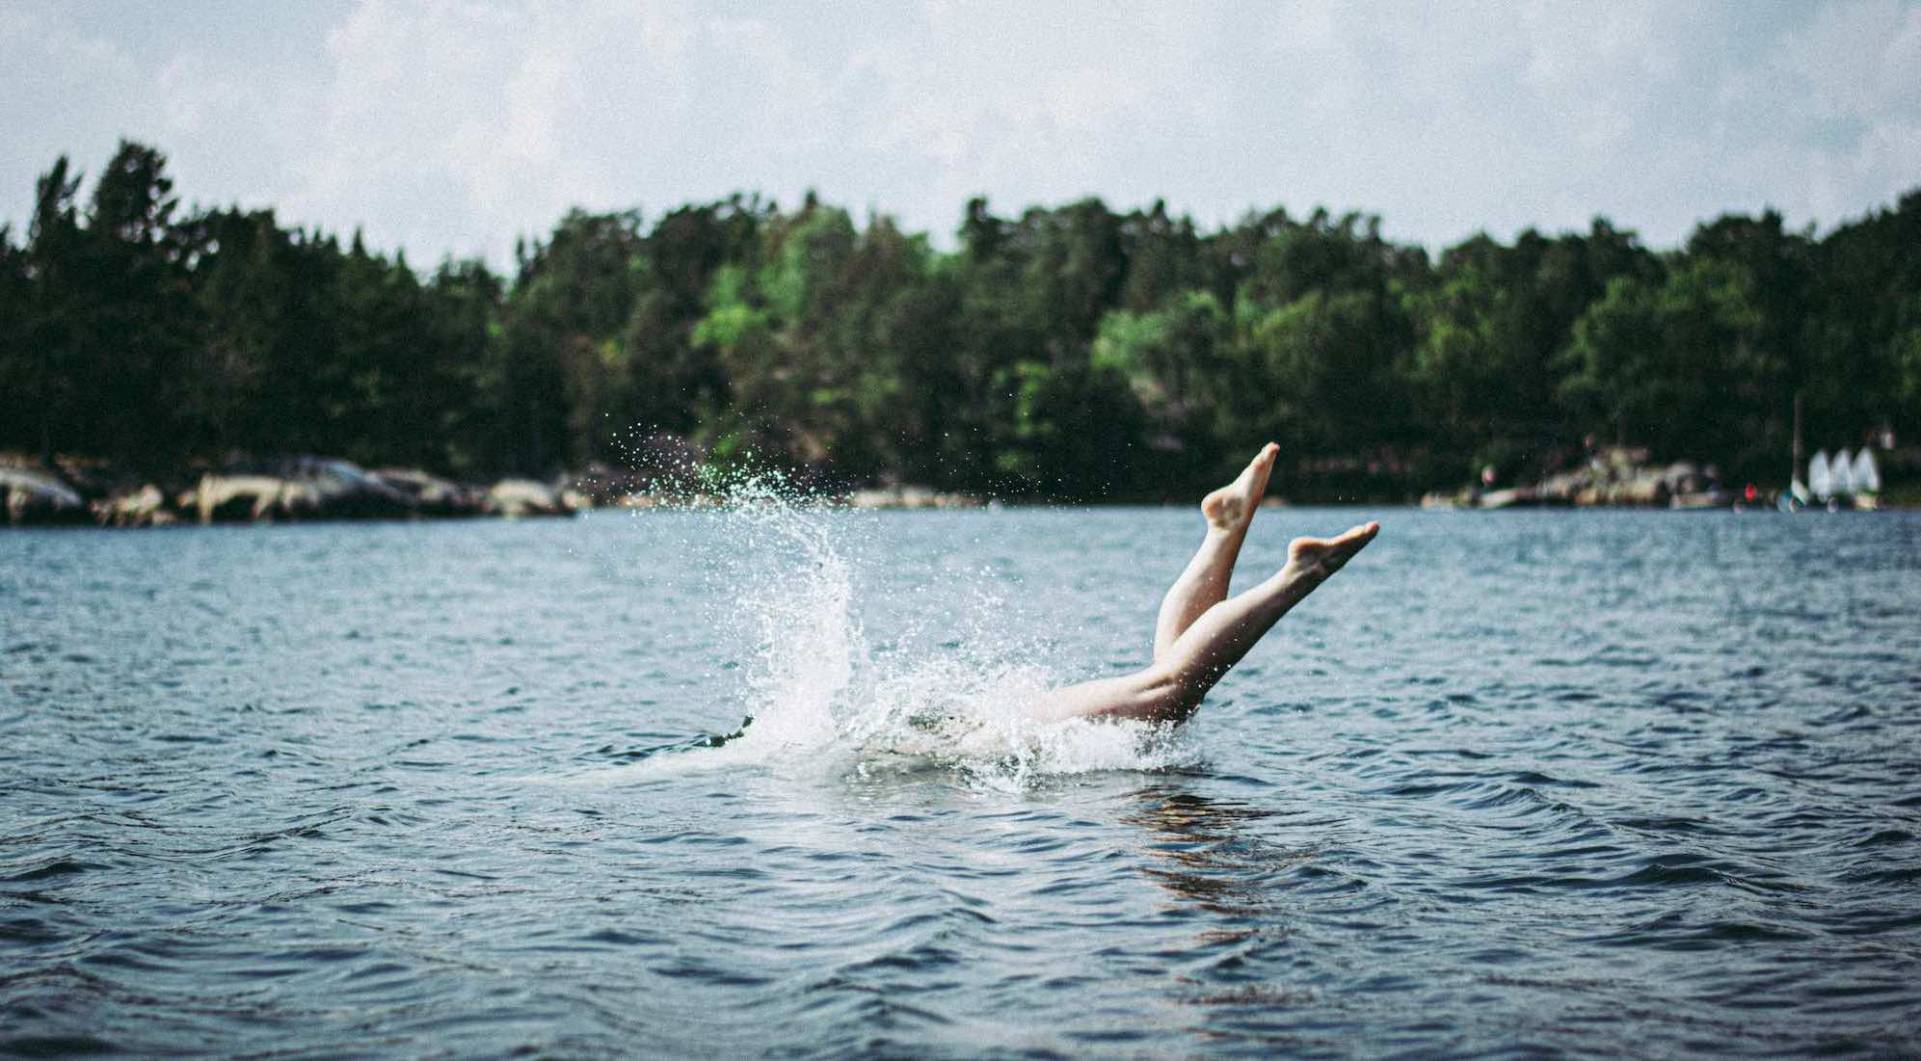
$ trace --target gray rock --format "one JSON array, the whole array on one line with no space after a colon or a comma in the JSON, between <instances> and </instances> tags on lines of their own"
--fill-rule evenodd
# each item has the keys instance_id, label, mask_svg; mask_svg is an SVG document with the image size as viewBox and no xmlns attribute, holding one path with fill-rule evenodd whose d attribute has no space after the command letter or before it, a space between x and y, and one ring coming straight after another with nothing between
<instances>
[{"instance_id":1,"label":"gray rock","mask_svg":"<svg viewBox=\"0 0 1921 1061\"><path fill-rule=\"evenodd\" d=\"M302 457L279 465L279 474L207 474L182 500L182 507L196 512L202 523L212 522L400 518L415 515L418 507L407 494L346 461Z\"/></svg>"},{"instance_id":2,"label":"gray rock","mask_svg":"<svg viewBox=\"0 0 1921 1061\"><path fill-rule=\"evenodd\" d=\"M115 495L92 503L96 520L103 526L118 527L142 527L167 525L176 521L176 514L168 507L165 495L156 485L146 484L137 489Z\"/></svg>"},{"instance_id":3,"label":"gray rock","mask_svg":"<svg viewBox=\"0 0 1921 1061\"><path fill-rule=\"evenodd\" d=\"M91 513L84 499L73 488L56 476L39 470L19 467L0 467L0 507L4 508L8 522L13 525L77 524L91 522Z\"/></svg>"},{"instance_id":4,"label":"gray rock","mask_svg":"<svg viewBox=\"0 0 1921 1061\"><path fill-rule=\"evenodd\" d=\"M511 518L534 516L565 516L573 514L576 505L567 493L536 481L523 479L506 479L498 482L489 490L486 500L487 512Z\"/></svg>"},{"instance_id":5,"label":"gray rock","mask_svg":"<svg viewBox=\"0 0 1921 1061\"><path fill-rule=\"evenodd\" d=\"M483 510L483 498L473 489L416 469L384 468L369 473L380 483L406 497L418 513L425 516L450 517L479 515Z\"/></svg>"}]
</instances>

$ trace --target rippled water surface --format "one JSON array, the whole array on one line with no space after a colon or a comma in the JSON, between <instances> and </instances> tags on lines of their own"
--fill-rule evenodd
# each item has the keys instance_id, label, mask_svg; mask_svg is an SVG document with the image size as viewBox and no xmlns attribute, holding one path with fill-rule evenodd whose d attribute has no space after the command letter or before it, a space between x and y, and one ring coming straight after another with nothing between
<instances>
[{"instance_id":1,"label":"rippled water surface","mask_svg":"<svg viewBox=\"0 0 1921 1061\"><path fill-rule=\"evenodd\" d=\"M1182 733L1021 724L1017 709L1043 680L1112 674L1142 661L1159 595L1198 539L1198 517L1174 509L827 515L778 510L594 515L572 522L0 533L0 1049L239 1053L1129 1055L1577 1052L1911 1053L1921 1049L1921 527L1916 516L1264 511L1241 564L1270 571L1290 534L1328 532L1379 514L1383 538L1271 634Z\"/></svg>"}]
</instances>

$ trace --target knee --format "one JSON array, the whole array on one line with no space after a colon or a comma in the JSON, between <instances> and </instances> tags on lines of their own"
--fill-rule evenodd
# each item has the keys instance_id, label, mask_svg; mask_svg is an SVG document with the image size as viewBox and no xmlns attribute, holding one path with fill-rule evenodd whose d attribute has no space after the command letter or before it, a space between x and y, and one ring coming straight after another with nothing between
<instances>
[{"instance_id":1,"label":"knee","mask_svg":"<svg viewBox=\"0 0 1921 1061\"><path fill-rule=\"evenodd\" d=\"M1185 720L1199 705L1206 691L1205 687L1175 668L1161 666L1157 664L1142 673L1138 699L1140 717L1153 721L1178 722Z\"/></svg>"}]
</instances>

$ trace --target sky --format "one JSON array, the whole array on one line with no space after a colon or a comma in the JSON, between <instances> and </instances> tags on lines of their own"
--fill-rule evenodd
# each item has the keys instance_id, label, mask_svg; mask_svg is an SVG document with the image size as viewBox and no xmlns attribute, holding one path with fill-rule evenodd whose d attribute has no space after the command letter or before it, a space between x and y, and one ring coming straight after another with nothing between
<instances>
[{"instance_id":1,"label":"sky","mask_svg":"<svg viewBox=\"0 0 1921 1061\"><path fill-rule=\"evenodd\" d=\"M353 232L420 265L471 255L509 266L516 238L542 236L568 208L639 209L648 221L679 204L753 190L792 206L810 189L864 217L882 212L950 247L967 199L982 194L1001 213L1097 195L1120 210L1161 200L1210 227L1271 206L1380 214L1387 235L1438 249L1482 231L1506 240L1523 229L1583 229L1600 214L1659 248L1680 244L1696 222L1729 211L1781 210L1792 226L1833 227L1921 186L1921 0L1612 0L1480 3L1174 2L678 2L399 0L0 0L0 222L24 229L36 178L62 153L91 173L125 136L163 150L182 202L276 207L283 222Z\"/></svg>"}]
</instances>

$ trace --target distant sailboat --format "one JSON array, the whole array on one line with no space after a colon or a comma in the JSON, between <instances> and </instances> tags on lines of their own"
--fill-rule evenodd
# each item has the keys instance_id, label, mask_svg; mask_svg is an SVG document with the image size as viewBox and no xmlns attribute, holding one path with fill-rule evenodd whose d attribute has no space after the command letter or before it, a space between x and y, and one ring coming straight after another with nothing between
<instances>
[{"instance_id":1,"label":"distant sailboat","mask_svg":"<svg viewBox=\"0 0 1921 1061\"><path fill-rule=\"evenodd\" d=\"M1809 462L1807 477L1807 487L1815 499L1825 504L1834 496L1834 484L1829 459L1825 450L1817 450ZM1845 457L1842 458L1845 466Z\"/></svg>"},{"instance_id":2,"label":"distant sailboat","mask_svg":"<svg viewBox=\"0 0 1921 1061\"><path fill-rule=\"evenodd\" d=\"M1816 452L1808 463L1806 487L1797 479L1792 482L1789 493L1782 498L1781 507L1789 511L1810 501L1826 506L1830 511L1842 508L1876 509L1881 482L1877 463L1870 450L1864 447L1853 456L1844 448L1829 456L1825 450Z\"/></svg>"},{"instance_id":3,"label":"distant sailboat","mask_svg":"<svg viewBox=\"0 0 1921 1061\"><path fill-rule=\"evenodd\" d=\"M1851 497L1857 490L1853 474L1853 464L1845 448L1832 455L1829 464L1830 491L1834 497L1844 499Z\"/></svg>"},{"instance_id":4,"label":"distant sailboat","mask_svg":"<svg viewBox=\"0 0 1921 1061\"><path fill-rule=\"evenodd\" d=\"M1818 502L1832 512L1842 508L1873 509L1878 508L1878 494L1882 485L1876 460L1867 446L1851 457L1845 446L1830 457L1825 450L1817 451L1806 464L1806 483L1801 480L1803 445L1802 395L1798 392L1794 395L1790 484L1775 500L1781 512L1796 512ZM1883 429L1884 446L1892 447L1891 432Z\"/></svg>"},{"instance_id":5,"label":"distant sailboat","mask_svg":"<svg viewBox=\"0 0 1921 1061\"><path fill-rule=\"evenodd\" d=\"M1802 396L1797 390L1793 403L1793 424L1790 480L1789 489L1777 498L1777 505L1780 511L1790 513L1806 507L1809 502L1810 494L1807 486L1800 477L1803 448L1802 421Z\"/></svg>"},{"instance_id":6,"label":"distant sailboat","mask_svg":"<svg viewBox=\"0 0 1921 1061\"><path fill-rule=\"evenodd\" d=\"M1858 493L1869 494L1878 493L1882 486L1877 464L1869 448L1863 447L1856 456L1852 469L1853 489Z\"/></svg>"}]
</instances>

